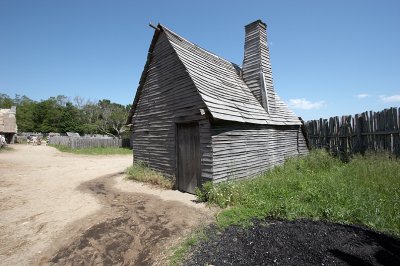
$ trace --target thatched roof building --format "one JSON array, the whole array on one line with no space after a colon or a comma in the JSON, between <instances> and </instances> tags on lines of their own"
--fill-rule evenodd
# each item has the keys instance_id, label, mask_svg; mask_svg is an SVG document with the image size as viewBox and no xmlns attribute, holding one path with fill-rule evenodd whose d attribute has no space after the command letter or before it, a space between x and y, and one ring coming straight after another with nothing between
<instances>
[{"instance_id":1,"label":"thatched roof building","mask_svg":"<svg viewBox=\"0 0 400 266\"><path fill-rule=\"evenodd\" d=\"M4 135L7 143L14 143L16 133L17 133L16 112L16 107L14 106L9 109L0 109L0 135Z\"/></svg>"}]
</instances>

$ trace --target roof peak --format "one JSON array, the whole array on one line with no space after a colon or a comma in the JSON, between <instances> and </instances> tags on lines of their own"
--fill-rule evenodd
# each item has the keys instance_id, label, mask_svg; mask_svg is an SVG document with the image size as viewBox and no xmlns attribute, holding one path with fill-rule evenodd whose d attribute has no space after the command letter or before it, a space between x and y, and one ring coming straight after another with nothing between
<instances>
[{"instance_id":1,"label":"roof peak","mask_svg":"<svg viewBox=\"0 0 400 266\"><path fill-rule=\"evenodd\" d=\"M278 112L269 114L265 110L253 95L248 86L243 79L241 70L239 66L193 43L159 23L155 30L152 42L150 46L148 59L144 68L134 100L129 115L127 123L130 123L134 114L149 71L155 71L155 69L150 69L153 51L159 38L167 38L168 41L186 70L194 85L211 114L214 119L226 120L244 123L278 125L299 125L299 121L283 102L277 99L277 105ZM259 20L248 25L264 28L265 24ZM253 24L258 22L258 26Z\"/></svg>"},{"instance_id":2,"label":"roof peak","mask_svg":"<svg viewBox=\"0 0 400 266\"><path fill-rule=\"evenodd\" d=\"M183 37L160 23L156 26L162 30L165 30L174 35L179 39L183 40L195 46L204 51L212 56L227 62L228 63L235 65L235 66L240 68L241 67L237 64L218 55L196 44Z\"/></svg>"}]
</instances>

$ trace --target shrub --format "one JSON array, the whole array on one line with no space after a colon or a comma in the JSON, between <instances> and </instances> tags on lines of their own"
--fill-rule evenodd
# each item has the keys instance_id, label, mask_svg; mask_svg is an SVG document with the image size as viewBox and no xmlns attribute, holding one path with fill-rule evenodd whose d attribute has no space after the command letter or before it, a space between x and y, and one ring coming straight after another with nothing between
<instances>
[{"instance_id":1,"label":"shrub","mask_svg":"<svg viewBox=\"0 0 400 266\"><path fill-rule=\"evenodd\" d=\"M202 202L210 202L219 206L220 207L224 208L231 205L240 198L240 183L231 180L229 181L222 182L215 184L208 182L204 183L200 189L196 189L195 192L198 200Z\"/></svg>"},{"instance_id":2,"label":"shrub","mask_svg":"<svg viewBox=\"0 0 400 266\"><path fill-rule=\"evenodd\" d=\"M194 192L197 198L200 202L208 202L209 200L209 196L210 192L213 188L213 184L211 181L207 181L209 182L205 182L201 187L196 187Z\"/></svg>"},{"instance_id":3,"label":"shrub","mask_svg":"<svg viewBox=\"0 0 400 266\"><path fill-rule=\"evenodd\" d=\"M146 166L143 162L137 161L130 167L126 169L126 173L128 176L127 178L129 179L138 181L148 183L159 186L159 187L167 189L172 189L174 184L173 180L169 179L159 172L151 169Z\"/></svg>"}]
</instances>

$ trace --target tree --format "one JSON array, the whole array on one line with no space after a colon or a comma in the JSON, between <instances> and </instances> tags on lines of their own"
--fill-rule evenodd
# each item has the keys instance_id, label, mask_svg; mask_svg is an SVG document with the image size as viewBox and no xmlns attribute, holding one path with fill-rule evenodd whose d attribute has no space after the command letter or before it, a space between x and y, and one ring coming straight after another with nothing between
<instances>
[{"instance_id":1,"label":"tree","mask_svg":"<svg viewBox=\"0 0 400 266\"><path fill-rule=\"evenodd\" d=\"M60 132L77 132L81 134L86 133L85 131L84 133L83 123L81 113L71 102L67 102L64 108L62 108L61 120L62 122L60 125Z\"/></svg>"},{"instance_id":2,"label":"tree","mask_svg":"<svg viewBox=\"0 0 400 266\"><path fill-rule=\"evenodd\" d=\"M115 103L111 103L110 100L102 99L104 100L99 101L99 105L101 112L100 120L99 123L99 127L100 131L106 134L114 136L120 138L122 133L127 129L125 125L126 120L128 113L128 111L125 106Z\"/></svg>"},{"instance_id":3,"label":"tree","mask_svg":"<svg viewBox=\"0 0 400 266\"><path fill-rule=\"evenodd\" d=\"M55 132L63 133L70 132L77 132L83 134L91 134L100 133L120 137L122 133L126 130L125 122L131 105L125 106L112 102L106 99L96 102L88 100L86 102L82 97L76 96L71 103L68 97L61 95L37 102L30 99L26 96L15 95L14 100L5 94L0 94L0 108L9 108L14 105L17 106L17 123L19 132L44 132L42 133Z\"/></svg>"},{"instance_id":4,"label":"tree","mask_svg":"<svg viewBox=\"0 0 400 266\"><path fill-rule=\"evenodd\" d=\"M13 100L6 94L2 94L1 92L0 97L0 108L7 109L11 108L14 104L15 105Z\"/></svg>"},{"instance_id":5,"label":"tree","mask_svg":"<svg viewBox=\"0 0 400 266\"><path fill-rule=\"evenodd\" d=\"M54 97L50 97L49 99L39 102L35 107L33 120L35 124L35 131L40 132L61 132L62 114L62 107L58 103L57 99Z\"/></svg>"},{"instance_id":6,"label":"tree","mask_svg":"<svg viewBox=\"0 0 400 266\"><path fill-rule=\"evenodd\" d=\"M80 110L84 107L85 104L83 103L85 102L84 98L83 98L79 96L75 96L73 99L74 106Z\"/></svg>"},{"instance_id":7,"label":"tree","mask_svg":"<svg viewBox=\"0 0 400 266\"><path fill-rule=\"evenodd\" d=\"M32 100L26 96L18 97L16 95L15 102L15 103L17 107L16 114L16 119L19 133L20 132L33 132L35 128L34 119L34 113L35 107L37 103Z\"/></svg>"},{"instance_id":8,"label":"tree","mask_svg":"<svg viewBox=\"0 0 400 266\"><path fill-rule=\"evenodd\" d=\"M99 120L101 115L101 111L99 105L98 107L98 103L88 100L82 107L82 109L80 110L83 122L82 128L83 128L84 133L94 134L96 133L100 133L99 126Z\"/></svg>"}]
</instances>

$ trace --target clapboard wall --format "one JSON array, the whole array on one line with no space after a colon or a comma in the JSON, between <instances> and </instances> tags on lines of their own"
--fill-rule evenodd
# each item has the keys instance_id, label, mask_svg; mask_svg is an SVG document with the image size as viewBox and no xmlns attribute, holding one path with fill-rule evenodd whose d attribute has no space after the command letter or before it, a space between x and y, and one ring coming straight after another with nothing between
<instances>
[{"instance_id":1,"label":"clapboard wall","mask_svg":"<svg viewBox=\"0 0 400 266\"><path fill-rule=\"evenodd\" d=\"M200 109L205 109L205 105L197 91L190 77L178 57L176 53L167 39L164 32L159 32L160 35L155 37L156 42L152 44L154 47L152 53L149 57L144 73L145 77L142 85L134 114L132 118L133 130L133 140L134 160L142 161L152 168L160 171L172 177L176 175L176 123L192 122L195 121L199 123L202 179L209 180L212 176L212 157L211 146L210 125L208 119L200 114Z\"/></svg>"},{"instance_id":2,"label":"clapboard wall","mask_svg":"<svg viewBox=\"0 0 400 266\"><path fill-rule=\"evenodd\" d=\"M213 124L211 129L212 135L213 159L213 177L214 181L221 181L229 179L240 179L257 175L276 165L282 164L289 157L308 153L305 139L299 126L275 126L235 123Z\"/></svg>"}]
</instances>

